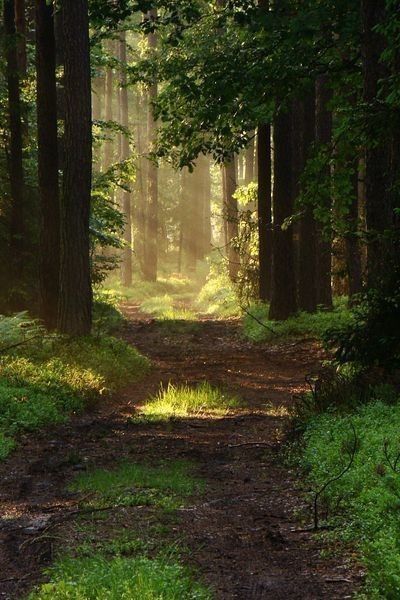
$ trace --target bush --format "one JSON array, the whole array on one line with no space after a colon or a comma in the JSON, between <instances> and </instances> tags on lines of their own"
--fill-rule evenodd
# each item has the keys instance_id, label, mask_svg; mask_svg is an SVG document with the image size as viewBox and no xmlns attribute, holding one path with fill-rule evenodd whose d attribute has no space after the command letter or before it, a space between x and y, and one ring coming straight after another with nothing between
<instances>
[{"instance_id":1,"label":"bush","mask_svg":"<svg viewBox=\"0 0 400 600\"><path fill-rule=\"evenodd\" d=\"M211 263L210 271L205 284L200 291L197 298L196 305L200 310L207 314L222 318L226 318L240 316L241 312L236 293L233 285L230 279L226 268L221 261Z\"/></svg>"},{"instance_id":2,"label":"bush","mask_svg":"<svg viewBox=\"0 0 400 600\"><path fill-rule=\"evenodd\" d=\"M321 509L325 511L328 523L336 526L333 535L357 546L368 569L366 597L394 600L400 597L400 513L399 509L400 487L400 449L398 432L400 428L400 404L388 404L377 400L361 407L346 415L324 413L313 418L308 424L305 434L305 446L302 463L315 490L320 489L330 479L340 472L348 461L348 450L353 436L351 424L357 434L357 449L352 467L341 478L329 484L320 500ZM389 397L393 400L393 389ZM374 393L379 394L379 387Z\"/></svg>"}]
</instances>

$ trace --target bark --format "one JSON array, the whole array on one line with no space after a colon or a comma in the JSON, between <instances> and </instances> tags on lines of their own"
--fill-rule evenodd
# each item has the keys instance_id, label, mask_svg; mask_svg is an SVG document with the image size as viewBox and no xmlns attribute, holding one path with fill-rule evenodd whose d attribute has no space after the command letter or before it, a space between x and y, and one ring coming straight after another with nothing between
<instances>
[{"instance_id":1,"label":"bark","mask_svg":"<svg viewBox=\"0 0 400 600\"><path fill-rule=\"evenodd\" d=\"M368 282L372 285L381 277L383 265L387 262L387 245L383 238L384 231L390 229L393 224L393 209L389 187L391 156L390 158L391 143L385 138L383 142L381 135L379 143L367 143L365 162L366 220L369 238L368 245ZM380 0L362 0L361 6L363 23L363 45L362 49L364 90L364 101L369 107L371 113L367 127L367 134L372 141L376 139L375 127L376 123L375 116L380 109L378 98L379 86L379 80L387 75L387 69L380 60L385 44L383 35L376 28L385 18L385 3Z\"/></svg>"},{"instance_id":2,"label":"bark","mask_svg":"<svg viewBox=\"0 0 400 600\"><path fill-rule=\"evenodd\" d=\"M107 67L106 71L105 90L105 121L108 122L113 120L113 104L114 80L113 71L111 67ZM111 138L111 133L107 133L107 139L104 146L104 151L103 170L107 171L113 162L113 140L109 138Z\"/></svg>"},{"instance_id":3,"label":"bark","mask_svg":"<svg viewBox=\"0 0 400 600\"><path fill-rule=\"evenodd\" d=\"M65 44L64 52L65 108L65 163L63 177L63 189L61 209L61 247L60 296L58 320L58 328L63 333L73 335L87 335L91 332L92 309L92 297L90 263L89 223L92 161L90 51L89 36L88 0L63 0L63 29Z\"/></svg>"},{"instance_id":4,"label":"bark","mask_svg":"<svg viewBox=\"0 0 400 600\"><path fill-rule=\"evenodd\" d=\"M131 195L128 191L122 190L121 195L122 212L125 218L124 239L125 244L122 258L121 279L122 285L128 287L132 285L132 230L131 207ZM129 128L129 116L127 80L126 72L124 69L127 59L126 34L125 32L121 34L119 49L119 58L121 62L122 73L121 78L120 94L119 94L121 113L121 125L127 129ZM129 141L127 135L122 134L121 139L121 151L120 160L124 161L128 159L130 154Z\"/></svg>"},{"instance_id":5,"label":"bark","mask_svg":"<svg viewBox=\"0 0 400 600\"><path fill-rule=\"evenodd\" d=\"M224 192L224 211L226 226L227 253L229 273L230 279L235 283L240 266L240 258L236 250L233 245L233 240L238 236L238 208L237 201L234 197L237 188L235 158L229 161L227 161L223 164Z\"/></svg>"},{"instance_id":6,"label":"bark","mask_svg":"<svg viewBox=\"0 0 400 600\"><path fill-rule=\"evenodd\" d=\"M158 259L158 166L151 160L148 165L147 210L146 260L144 277L148 281L157 281ZM148 96L149 100L148 115L148 138L150 149L153 145L156 137L156 124L153 113L152 106L157 97L158 89L157 83L155 81L149 88ZM151 52L155 50L157 46L157 37L155 33L151 33L148 37L149 50ZM157 16L157 9L152 9L149 13L149 18L154 20Z\"/></svg>"},{"instance_id":7,"label":"bark","mask_svg":"<svg viewBox=\"0 0 400 600\"><path fill-rule=\"evenodd\" d=\"M347 216L348 230L345 237L346 255L347 270L349 283L349 292L350 300L355 295L361 292L362 288L362 269L359 239L357 235L359 222L358 188L359 182L358 160L356 160L353 179L353 197L349 208L349 212Z\"/></svg>"},{"instance_id":8,"label":"bark","mask_svg":"<svg viewBox=\"0 0 400 600\"><path fill-rule=\"evenodd\" d=\"M274 124L274 180L273 203L274 227L273 246L272 293L269 318L273 320L285 320L296 312L296 286L295 279L293 233L292 227L282 229L283 223L293 212L292 135L292 122L291 111L277 115Z\"/></svg>"},{"instance_id":9,"label":"bark","mask_svg":"<svg viewBox=\"0 0 400 600\"><path fill-rule=\"evenodd\" d=\"M259 255L259 299L264 302L269 301L271 297L272 273L272 241L273 237L272 224L271 185L271 172L272 168L271 161L271 129L269 124L260 124L258 128L257 141L258 181L258 205L257 209L258 215Z\"/></svg>"},{"instance_id":10,"label":"bark","mask_svg":"<svg viewBox=\"0 0 400 600\"><path fill-rule=\"evenodd\" d=\"M196 269L196 262L198 254L199 236L199 232L195 230L199 224L198 216L193 214L198 208L198 199L197 195L193 193L195 188L194 181L194 174L189 172L188 168L184 168L182 172L182 179L181 202L180 206L181 224L180 237L181 235L181 247L180 268L184 267L187 272L194 272Z\"/></svg>"},{"instance_id":11,"label":"bark","mask_svg":"<svg viewBox=\"0 0 400 600\"><path fill-rule=\"evenodd\" d=\"M255 177L254 174L254 166L255 160L254 156L255 148L255 140L253 135L246 149L245 158L245 175L244 182L246 186L253 181Z\"/></svg>"},{"instance_id":12,"label":"bark","mask_svg":"<svg viewBox=\"0 0 400 600\"><path fill-rule=\"evenodd\" d=\"M313 213L312 207L306 207L299 224L299 251L298 256L299 260L298 283L298 306L300 310L312 313L316 311L317 307L316 262L316 225ZM297 151L300 159L299 170L299 176L301 177L315 139L315 94L313 89L300 103L299 112L296 118L299 119L299 123L300 143Z\"/></svg>"},{"instance_id":13,"label":"bark","mask_svg":"<svg viewBox=\"0 0 400 600\"><path fill-rule=\"evenodd\" d=\"M316 237L316 274L317 296L317 304L327 309L331 309L333 305L332 300L332 238L323 233L321 225L317 224ZM328 107L328 104L331 98L331 92L328 86L328 81L326 76L319 76L316 83L315 139L317 144L326 146L331 143L332 131L332 114ZM332 209L332 200L329 196L324 198L325 210L329 213ZM330 178L330 165L325 166L325 174L328 179Z\"/></svg>"},{"instance_id":14,"label":"bark","mask_svg":"<svg viewBox=\"0 0 400 600\"><path fill-rule=\"evenodd\" d=\"M56 328L59 294L60 246L60 221L58 163L57 110L56 69L56 51L55 44L53 8L46 0L36 0L36 62L37 84L37 124L38 146L38 173L41 215L40 262L40 303L39 314L48 329Z\"/></svg>"},{"instance_id":15,"label":"bark","mask_svg":"<svg viewBox=\"0 0 400 600\"><path fill-rule=\"evenodd\" d=\"M4 28L6 47L6 73L8 108L9 121L8 160L8 166L11 202L10 220L10 262L11 272L10 276L11 298L11 304L13 309L23 308L23 299L21 295L21 287L23 276L25 258L24 254L25 246L25 215L24 204L25 198L23 156L22 122L21 109L20 82L18 63L18 59L14 4L13 0L4 0Z\"/></svg>"},{"instance_id":16,"label":"bark","mask_svg":"<svg viewBox=\"0 0 400 600\"><path fill-rule=\"evenodd\" d=\"M25 0L15 0L15 20L16 30L18 37L17 47L18 63L19 72L22 77L26 76L27 68L26 36L27 35L26 18L25 4Z\"/></svg>"},{"instance_id":17,"label":"bark","mask_svg":"<svg viewBox=\"0 0 400 600\"><path fill-rule=\"evenodd\" d=\"M141 272L144 277L146 257L145 258L146 243L146 194L147 170L147 161L144 156L147 146L147 123L142 117L144 110L142 99L142 94L138 91L136 99L136 108L138 121L136 130L137 134L138 168L135 191L136 201L135 207L136 221L136 235L134 239L135 252L139 262Z\"/></svg>"}]
</instances>

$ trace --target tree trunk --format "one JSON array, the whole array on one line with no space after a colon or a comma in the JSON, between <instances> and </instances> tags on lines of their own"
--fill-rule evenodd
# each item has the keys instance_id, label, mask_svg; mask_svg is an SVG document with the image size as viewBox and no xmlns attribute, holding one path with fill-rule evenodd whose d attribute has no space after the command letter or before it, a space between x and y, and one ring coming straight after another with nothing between
<instances>
[{"instance_id":1,"label":"tree trunk","mask_svg":"<svg viewBox=\"0 0 400 600\"><path fill-rule=\"evenodd\" d=\"M359 181L358 158L355 162L355 169L353 179L353 197L349 208L349 212L347 216L348 230L345 237L346 255L347 270L349 283L349 292L350 300L355 295L361 292L362 288L362 272L361 255L359 241L357 234L359 227L359 217L358 194Z\"/></svg>"},{"instance_id":2,"label":"tree trunk","mask_svg":"<svg viewBox=\"0 0 400 600\"><path fill-rule=\"evenodd\" d=\"M135 190L135 196L136 200L135 207L135 211L136 219L135 223L136 229L136 234L134 238L135 253L137 257L142 275L144 276L146 257L146 193L147 171L148 162L144 156L147 146L147 121L142 117L147 107L142 100L147 96L138 91L136 98L137 124L136 130L137 136L138 168Z\"/></svg>"},{"instance_id":3,"label":"tree trunk","mask_svg":"<svg viewBox=\"0 0 400 600\"><path fill-rule=\"evenodd\" d=\"M390 142L386 139L378 143L372 143L376 138L376 120L375 115L380 109L380 100L378 100L379 80L387 75L387 69L380 59L385 46L383 34L375 29L385 20L385 3L380 0L362 0L363 38L364 42L362 47L364 90L364 101L368 106L371 113L367 127L367 135L370 141L367 143L365 160L366 220L369 238L368 243L368 281L371 286L381 277L383 267L387 264L387 245L384 241L383 236L384 231L391 228L393 221L391 198L388 188L390 175Z\"/></svg>"},{"instance_id":4,"label":"tree trunk","mask_svg":"<svg viewBox=\"0 0 400 600\"><path fill-rule=\"evenodd\" d=\"M132 285L132 232L131 209L131 194L126 190L121 191L122 211L125 218L124 238L125 246L123 251L121 275L122 281L122 285L128 287ZM128 130L129 127L128 98L127 79L125 68L127 61L126 32L122 32L120 40L119 55L122 70L120 92L121 121L121 125ZM121 139L121 161L127 160L130 154L129 139L126 135L122 134Z\"/></svg>"},{"instance_id":5,"label":"tree trunk","mask_svg":"<svg viewBox=\"0 0 400 600\"><path fill-rule=\"evenodd\" d=\"M41 214L40 273L40 303L39 314L48 329L55 329L57 322L57 317L59 293L60 249L60 222L58 162L57 107L56 74L56 64L53 7L47 4L47 0L36 0L36 61L37 83L37 124L38 146L38 173Z\"/></svg>"},{"instance_id":6,"label":"tree trunk","mask_svg":"<svg viewBox=\"0 0 400 600\"><path fill-rule=\"evenodd\" d=\"M233 240L238 236L238 207L236 198L234 196L237 188L236 175L235 156L232 160L224 162L223 166L224 190L224 212L226 223L227 255L229 266L229 273L230 279L235 283L240 266L240 258L236 250L233 245Z\"/></svg>"},{"instance_id":7,"label":"tree trunk","mask_svg":"<svg viewBox=\"0 0 400 600\"><path fill-rule=\"evenodd\" d=\"M157 281L158 259L158 166L151 160L148 165L148 183L147 206L147 224L146 247L146 258L144 278L148 281ZM148 138L150 149L154 143L156 136L156 124L153 113L152 106L153 102L157 99L158 87L155 81L149 88L148 97L149 97L148 116ZM157 37L155 33L150 33L148 37L149 51L154 52L157 46ZM152 9L149 13L149 18L153 19L157 18L157 9Z\"/></svg>"},{"instance_id":8,"label":"tree trunk","mask_svg":"<svg viewBox=\"0 0 400 600\"><path fill-rule=\"evenodd\" d=\"M254 165L255 161L254 157L255 147L255 142L254 135L253 135L246 149L245 158L245 178L244 182L246 186L254 180Z\"/></svg>"},{"instance_id":9,"label":"tree trunk","mask_svg":"<svg viewBox=\"0 0 400 600\"><path fill-rule=\"evenodd\" d=\"M60 297L58 321L58 328L63 333L73 335L87 335L91 332L92 310L92 291L91 287L89 229L92 159L90 47L89 39L88 0L64 0L62 14L65 45L64 51L65 59L64 69L65 91L65 163L63 177L63 191L61 209L61 246Z\"/></svg>"},{"instance_id":10,"label":"tree trunk","mask_svg":"<svg viewBox=\"0 0 400 600\"><path fill-rule=\"evenodd\" d=\"M20 81L18 65L18 51L15 21L15 8L13 0L4 0L4 28L6 43L6 73L8 104L9 126L8 170L9 174L11 202L10 243L10 298L11 308L16 310L24 307L23 294L22 290L25 259L25 212L24 208L25 196L23 160L22 122L21 111Z\"/></svg>"},{"instance_id":11,"label":"tree trunk","mask_svg":"<svg viewBox=\"0 0 400 600\"><path fill-rule=\"evenodd\" d=\"M331 235L323 232L321 224L317 224L316 239L316 274L317 296L317 304L327 309L331 309L333 304L332 301L332 244ZM332 95L328 85L328 81L326 76L319 76L316 82L316 102L315 125L315 136L316 144L324 146L328 146L331 142L332 132L332 115L328 105ZM326 211L330 212L332 209L332 200L329 194L323 199ZM325 169L325 175L330 180L330 167L328 164Z\"/></svg>"},{"instance_id":12,"label":"tree trunk","mask_svg":"<svg viewBox=\"0 0 400 600\"><path fill-rule=\"evenodd\" d=\"M299 224L299 251L298 306L300 310L312 313L316 311L317 307L316 262L316 225L312 207L306 207ZM300 156L299 171L299 176L301 177L311 152L311 148L315 139L315 89L308 93L300 103L300 110L297 117L299 120L300 144L298 150Z\"/></svg>"},{"instance_id":13,"label":"tree trunk","mask_svg":"<svg viewBox=\"0 0 400 600\"><path fill-rule=\"evenodd\" d=\"M15 0L15 20L16 30L18 37L17 49L18 61L18 68L21 76L26 77L27 67L26 37L27 34L26 27L25 0Z\"/></svg>"},{"instance_id":14,"label":"tree trunk","mask_svg":"<svg viewBox=\"0 0 400 600\"><path fill-rule=\"evenodd\" d=\"M196 230L199 225L198 215L195 217L193 213L198 209L198 196L194 193L195 189L194 174L189 172L188 168L185 167L182 172L182 182L180 207L181 227L181 243L182 247L181 254L181 267L184 265L185 270L192 274L196 269L196 262L198 254L199 232Z\"/></svg>"},{"instance_id":15,"label":"tree trunk","mask_svg":"<svg viewBox=\"0 0 400 600\"><path fill-rule=\"evenodd\" d=\"M112 67L106 67L105 88L105 121L108 122L113 120L113 106L114 84L114 79ZM112 139L106 139L104 147L103 171L107 171L113 162L113 148L114 144ZM109 42L108 49L112 51L112 42ZM111 133L107 131L107 138L110 138Z\"/></svg>"},{"instance_id":16,"label":"tree trunk","mask_svg":"<svg viewBox=\"0 0 400 600\"><path fill-rule=\"evenodd\" d=\"M292 140L292 124L291 111L278 114L274 123L274 180L273 203L274 226L273 245L272 290L272 296L269 314L269 318L275 320L285 320L296 312L296 290L294 260L293 231L291 227L281 229L285 219L291 215L293 211Z\"/></svg>"},{"instance_id":17,"label":"tree trunk","mask_svg":"<svg viewBox=\"0 0 400 600\"><path fill-rule=\"evenodd\" d=\"M273 235L272 226L271 185L272 168L271 161L271 129L269 124L260 124L258 128L257 141L258 181L258 210L259 258L259 299L264 302L270 301L271 297L272 271L272 239Z\"/></svg>"}]
</instances>

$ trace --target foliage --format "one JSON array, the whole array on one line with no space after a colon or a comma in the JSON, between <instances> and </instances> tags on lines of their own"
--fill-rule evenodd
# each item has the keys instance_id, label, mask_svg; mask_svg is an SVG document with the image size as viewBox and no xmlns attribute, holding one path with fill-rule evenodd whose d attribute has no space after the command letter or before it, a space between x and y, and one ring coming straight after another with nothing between
<instances>
[{"instance_id":1,"label":"foliage","mask_svg":"<svg viewBox=\"0 0 400 600\"><path fill-rule=\"evenodd\" d=\"M225 265L222 260L218 260L214 258L210 265L210 271L206 281L199 293L196 301L196 305L199 309L207 314L215 316L219 318L226 318L239 316L241 312L236 293L233 285L230 279Z\"/></svg>"},{"instance_id":2,"label":"foliage","mask_svg":"<svg viewBox=\"0 0 400 600\"><path fill-rule=\"evenodd\" d=\"M95 335L114 334L123 324L125 320L123 315L119 307L123 299L122 295L116 291L104 289L95 290L94 298L93 313L93 331Z\"/></svg>"},{"instance_id":3,"label":"foliage","mask_svg":"<svg viewBox=\"0 0 400 600\"><path fill-rule=\"evenodd\" d=\"M176 386L170 383L167 388L163 388L159 391L158 395L148 401L141 409L139 415L139 420L145 419L154 420L164 420L172 418L179 418L209 414L222 415L230 410L239 406L239 402L237 398L211 386L207 381L195 387L191 387L188 385L180 386Z\"/></svg>"},{"instance_id":4,"label":"foliage","mask_svg":"<svg viewBox=\"0 0 400 600\"><path fill-rule=\"evenodd\" d=\"M145 557L125 558L118 556L110 560L99 553L88 558L66 558L59 560L53 568L47 572L51 578L51 583L44 584L29 596L30 600L94 600L100 598L106 598L110 600L120 600L124 598L176 600L208 600L212 597L207 590L193 580L188 570L173 560L150 559Z\"/></svg>"},{"instance_id":5,"label":"foliage","mask_svg":"<svg viewBox=\"0 0 400 600\"><path fill-rule=\"evenodd\" d=\"M385 394L392 402L394 393L378 389L375 394L383 398L358 408L349 414L341 415L327 413L316 416L309 422L305 435L305 447L301 465L309 472L309 479L316 490L340 470L347 459L346 451L351 435L350 423L354 426L359 442L353 466L344 476L329 485L322 498L323 508L328 523L336 526L332 535L357 545L367 569L366 598L384 598L395 600L399 595L400 543L398 533L400 525L398 508L400 493L400 481L398 465L399 448L400 404L385 404Z\"/></svg>"},{"instance_id":6,"label":"foliage","mask_svg":"<svg viewBox=\"0 0 400 600\"><path fill-rule=\"evenodd\" d=\"M377 367L385 371L392 372L400 367L400 323L398 318L400 306L400 267L396 263L391 270L389 275L385 274L377 286L366 291L360 300L359 304L354 307L352 320L339 326L333 326L326 332L325 337L328 344L335 349L336 360L340 363L353 363L363 368Z\"/></svg>"},{"instance_id":7,"label":"foliage","mask_svg":"<svg viewBox=\"0 0 400 600\"><path fill-rule=\"evenodd\" d=\"M334 327L344 327L352 322L353 318L351 311L347 306L347 298L339 298L335 300L335 306L333 311L320 310L315 313L310 313L302 312L292 317L285 321L270 321L268 318L269 308L268 304L258 303L250 306L248 312L244 317L243 324L243 329L245 337L257 342L271 341L282 338L301 337L313 337L318 339L322 339L326 337L326 332Z\"/></svg>"}]
</instances>

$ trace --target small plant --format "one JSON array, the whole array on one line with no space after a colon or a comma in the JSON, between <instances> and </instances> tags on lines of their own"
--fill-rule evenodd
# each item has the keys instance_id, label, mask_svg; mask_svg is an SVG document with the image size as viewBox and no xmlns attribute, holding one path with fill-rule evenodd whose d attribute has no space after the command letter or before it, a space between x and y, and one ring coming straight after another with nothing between
<instances>
[{"instance_id":1,"label":"small plant","mask_svg":"<svg viewBox=\"0 0 400 600\"><path fill-rule=\"evenodd\" d=\"M212 387L207 381L196 387L191 387L187 385L181 386L176 386L170 383L167 388L162 388L158 394L147 403L140 411L140 418L152 420L163 420L175 417L181 417L198 416L204 414L222 415L239 406L239 402L238 398L223 392L217 388Z\"/></svg>"}]
</instances>

